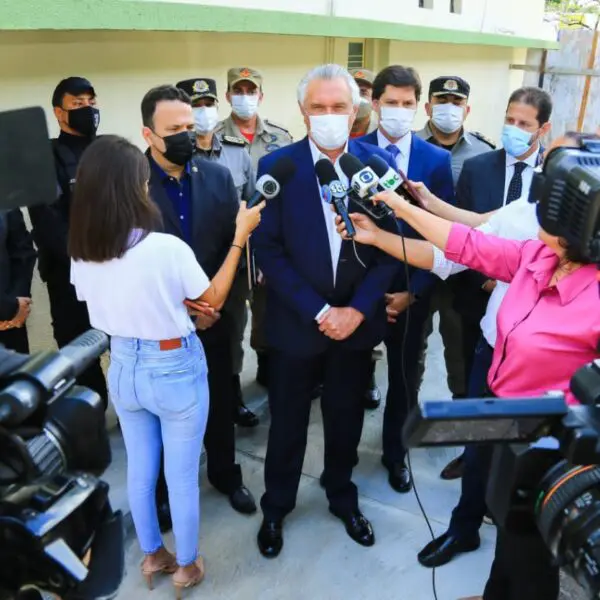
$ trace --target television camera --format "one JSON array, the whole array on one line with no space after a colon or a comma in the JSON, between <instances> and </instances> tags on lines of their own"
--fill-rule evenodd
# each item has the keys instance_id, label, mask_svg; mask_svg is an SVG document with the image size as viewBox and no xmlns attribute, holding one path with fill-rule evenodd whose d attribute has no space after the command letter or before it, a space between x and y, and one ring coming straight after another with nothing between
<instances>
[{"instance_id":1,"label":"television camera","mask_svg":"<svg viewBox=\"0 0 600 600\"><path fill-rule=\"evenodd\" d=\"M76 378L109 347L107 335L91 329L58 352L43 352L30 357L16 355L0 347L0 599L43 597L48 593L66 600L110 599L116 595L124 573L124 540L122 514L112 510L108 497L108 485L97 478L110 466L111 454L102 401L95 392L77 385ZM0 113L0 211L56 201L57 187L53 157L43 109L36 107Z\"/></svg>"}]
</instances>

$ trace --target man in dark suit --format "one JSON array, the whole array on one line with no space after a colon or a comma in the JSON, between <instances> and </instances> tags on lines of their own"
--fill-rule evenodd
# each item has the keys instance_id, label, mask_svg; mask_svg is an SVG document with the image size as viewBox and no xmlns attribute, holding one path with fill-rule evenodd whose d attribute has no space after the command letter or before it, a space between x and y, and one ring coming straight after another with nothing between
<instances>
[{"instance_id":1,"label":"man in dark suit","mask_svg":"<svg viewBox=\"0 0 600 600\"><path fill-rule=\"evenodd\" d=\"M335 229L335 215L321 196L314 165L323 158L332 163L341 182L348 183L339 166L339 157L346 151L365 161L371 154L378 154L391 164L391 159L386 153L364 143L348 139L360 102L358 86L347 70L338 65L325 65L312 70L299 85L298 99L308 131L308 138L267 155L259 163L259 176L267 172L278 159L289 156L296 165L295 176L283 188L278 198L268 203L254 237L254 246L258 265L265 276L268 293L266 331L271 351L269 394L271 421L265 467L266 491L261 501L264 519L258 535L259 550L266 557L277 557L283 545L282 521L294 509L307 440L312 388L320 376L325 385L321 399L325 442L325 465L322 481L328 497L331 512L343 522L350 537L359 544L370 546L375 542L371 525L359 510L357 490L351 479L363 422L362 398L368 383L371 351L382 339L385 332L384 296L398 267L396 262L376 251L357 245L356 256L351 242L341 240Z\"/></svg>"},{"instance_id":2,"label":"man in dark suit","mask_svg":"<svg viewBox=\"0 0 600 600\"><path fill-rule=\"evenodd\" d=\"M388 471L390 487L402 494L411 490L412 482L405 461L406 450L402 441L402 428L410 410L417 403L420 380L419 358L422 350L425 328L430 310L430 301L436 277L428 272L410 267L401 269L386 297L389 326L386 337L388 364L388 388L383 428L383 450L382 463ZM422 89L418 73L413 69L400 66L391 66L382 70L375 79L373 86L373 105L379 117L379 129L360 140L379 146L393 155L396 167L414 181L421 181L439 197L450 203L454 203L454 191L450 153L421 139L411 131ZM403 225L404 235L411 238L420 238L416 231ZM406 312L410 305L410 316Z\"/></svg>"},{"instance_id":3,"label":"man in dark suit","mask_svg":"<svg viewBox=\"0 0 600 600\"><path fill-rule=\"evenodd\" d=\"M29 350L27 331L25 323L30 311L31 299L31 286L37 254L34 248L31 236L26 228L21 210L16 209L8 211L0 211L0 343L8 349L27 354Z\"/></svg>"},{"instance_id":4,"label":"man in dark suit","mask_svg":"<svg viewBox=\"0 0 600 600\"><path fill-rule=\"evenodd\" d=\"M190 99L185 92L174 86L165 85L150 90L142 100L143 135L149 146L147 153L151 169L150 194L162 213L164 231L182 239L189 244L208 277L213 278L223 262L234 238L236 216L239 208L238 195L228 168L193 157L194 143L190 134L194 129L194 119ZM211 312L196 315L197 332L204 346L209 370L209 384L211 400L205 440L208 479L216 489L227 496L233 508L240 513L249 514L256 511L256 504L250 492L243 484L240 466L235 461L235 440L234 433L231 340L231 315L226 303L222 313ZM157 490L157 498L162 529L170 529L170 523L164 475L162 471Z\"/></svg>"}]
</instances>

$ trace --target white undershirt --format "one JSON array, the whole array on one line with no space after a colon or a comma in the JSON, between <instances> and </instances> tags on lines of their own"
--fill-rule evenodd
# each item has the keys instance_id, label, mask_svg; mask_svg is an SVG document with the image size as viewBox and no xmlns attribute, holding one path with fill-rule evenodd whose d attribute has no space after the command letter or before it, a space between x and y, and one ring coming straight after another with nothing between
<instances>
[{"instance_id":1,"label":"white undershirt","mask_svg":"<svg viewBox=\"0 0 600 600\"><path fill-rule=\"evenodd\" d=\"M162 233L150 233L147 237L127 251L122 258L100 263L71 260L71 283L75 286L78 299L86 302L92 326L110 335L148 340L167 340L190 335L195 329L183 303L185 299L197 299L210 287L210 281L197 261L191 248L177 237Z\"/></svg>"},{"instance_id":2,"label":"white undershirt","mask_svg":"<svg viewBox=\"0 0 600 600\"><path fill-rule=\"evenodd\" d=\"M512 240L523 241L537 238L539 230L539 225L536 214L536 205L529 202L527 195L503 207L491 216L489 220L477 228L485 233ZM481 322L481 327L483 335L490 346L495 347L497 332L497 316L500 306L509 287L508 283L498 281L489 299L485 314ZM431 271L442 279L446 279L451 275L468 269L447 259L442 251L434 246L434 264Z\"/></svg>"}]
</instances>

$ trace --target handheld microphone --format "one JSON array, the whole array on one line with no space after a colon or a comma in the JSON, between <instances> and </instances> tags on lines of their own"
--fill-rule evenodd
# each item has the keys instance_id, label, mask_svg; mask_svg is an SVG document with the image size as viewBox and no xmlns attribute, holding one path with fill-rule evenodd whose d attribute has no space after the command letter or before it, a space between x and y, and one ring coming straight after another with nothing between
<instances>
[{"instance_id":1,"label":"handheld microphone","mask_svg":"<svg viewBox=\"0 0 600 600\"><path fill-rule=\"evenodd\" d=\"M382 186L379 178L372 167L366 167L359 159L352 155L348 154L343 154L340 158L340 165L344 173L351 181L352 191L351 197L353 201L360 205L367 213L376 219L380 219L391 216L395 218L393 211L384 203L374 204L369 198L378 193L382 189L388 189ZM386 163L386 173L389 167Z\"/></svg>"},{"instance_id":2,"label":"handheld microphone","mask_svg":"<svg viewBox=\"0 0 600 600\"><path fill-rule=\"evenodd\" d=\"M391 190L402 196L409 202L422 206L422 202L419 200L419 196L414 187L402 170L396 171L385 162L380 156L373 155L368 159L367 164L375 173L379 179L379 187L385 190Z\"/></svg>"},{"instance_id":3,"label":"handheld microphone","mask_svg":"<svg viewBox=\"0 0 600 600\"><path fill-rule=\"evenodd\" d=\"M270 200L276 197L281 191L281 186L286 184L294 176L296 169L295 163L290 157L286 156L281 158L271 167L270 172L261 176L256 183L256 191L247 202L247 208L252 208L257 205L263 200Z\"/></svg>"},{"instance_id":4,"label":"handheld microphone","mask_svg":"<svg viewBox=\"0 0 600 600\"><path fill-rule=\"evenodd\" d=\"M345 201L347 197L347 191L345 187L339 179L334 167L330 161L324 158L319 160L315 165L315 169L321 188L323 199L334 206L336 212L342 219L346 227L347 237L352 238L356 235L356 231L352 222L349 216Z\"/></svg>"}]
</instances>

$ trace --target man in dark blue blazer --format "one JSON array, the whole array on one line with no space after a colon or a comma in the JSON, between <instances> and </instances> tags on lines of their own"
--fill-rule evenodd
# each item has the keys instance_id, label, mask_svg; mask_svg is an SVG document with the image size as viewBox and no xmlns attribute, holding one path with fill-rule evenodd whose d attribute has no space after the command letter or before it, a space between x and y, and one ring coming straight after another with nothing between
<instances>
[{"instance_id":1,"label":"man in dark blue blazer","mask_svg":"<svg viewBox=\"0 0 600 600\"><path fill-rule=\"evenodd\" d=\"M402 428L411 408L417 403L421 377L420 359L425 328L430 308L430 301L436 276L427 271L410 267L401 268L386 297L389 326L386 337L388 365L388 388L383 428L383 465L388 469L390 487L402 494L411 490L412 483L405 461L406 450L402 441ZM411 180L424 182L436 195L447 202L454 203L454 191L450 153L423 140L411 132L422 88L418 73L413 69L400 66L389 66L378 74L373 85L373 103L379 118L378 130L360 139L386 150L395 157L395 166ZM410 238L420 238L416 231L402 223L404 235ZM410 316L406 312L410 305Z\"/></svg>"},{"instance_id":2,"label":"man in dark blue blazer","mask_svg":"<svg viewBox=\"0 0 600 600\"><path fill-rule=\"evenodd\" d=\"M177 236L190 246L209 279L214 276L224 261L232 242L235 230L235 221L239 206L238 195L228 168L193 157L194 145L189 135L195 124L190 99L184 91L174 86L160 86L149 91L142 101L143 133L149 147L147 154L150 166L149 192L161 212L164 232ZM256 504L249 490L244 486L240 467L235 461L234 392L232 382L233 367L230 342L232 326L231 307L226 303L220 314L197 315L196 328L205 350L209 372L208 379L211 401L204 443L207 454L207 473L210 483L228 498L233 508L240 513L249 514L257 510ZM162 469L157 488L157 501L162 529L170 529L167 492Z\"/></svg>"},{"instance_id":3,"label":"man in dark blue blazer","mask_svg":"<svg viewBox=\"0 0 600 600\"><path fill-rule=\"evenodd\" d=\"M315 172L315 162L324 158L331 161L342 184L349 184L339 166L339 157L346 151L364 161L376 153L391 164L391 157L376 147L348 139L360 100L359 88L346 69L338 65L325 65L312 70L299 85L298 97L309 135L301 141L276 151L260 159L258 171L259 178L283 157L290 157L296 165L295 174L263 211L261 224L253 236L253 245L258 265L265 277L268 295L266 329L272 363L269 385L271 421L265 467L266 491L261 501L264 518L257 540L260 551L266 557L277 557L283 545L282 521L294 509L306 446L311 402L311 391L320 376L325 384L321 400L324 427L325 447L323 482L332 513L344 523L348 535L359 544L370 546L375 542L371 525L359 510L357 490L351 479L363 423L362 395L368 384L371 351L384 337L386 325L384 297L398 269L398 264L378 251L341 239L335 228L335 215L322 197Z\"/></svg>"}]
</instances>

